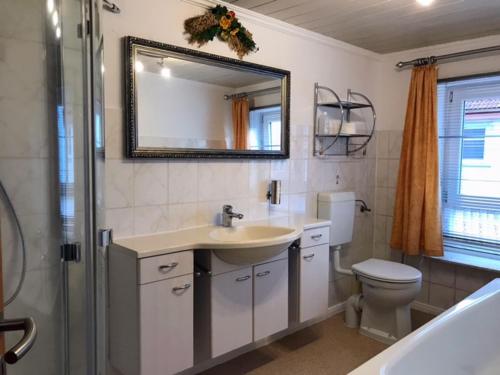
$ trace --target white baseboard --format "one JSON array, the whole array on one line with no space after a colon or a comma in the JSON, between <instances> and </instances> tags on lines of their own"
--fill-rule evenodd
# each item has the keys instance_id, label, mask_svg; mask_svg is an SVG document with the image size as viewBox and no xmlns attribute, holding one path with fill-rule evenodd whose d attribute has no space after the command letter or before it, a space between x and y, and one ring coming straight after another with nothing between
<instances>
[{"instance_id":1,"label":"white baseboard","mask_svg":"<svg viewBox=\"0 0 500 375\"><path fill-rule=\"evenodd\" d=\"M428 304L418 301L414 301L412 304L412 308L418 311L419 311L433 315L438 315L445 311L445 309Z\"/></svg>"},{"instance_id":2,"label":"white baseboard","mask_svg":"<svg viewBox=\"0 0 500 375\"><path fill-rule=\"evenodd\" d=\"M337 314L342 312L345 311L346 302L342 302L340 303L329 307L328 310L327 317L330 317Z\"/></svg>"}]
</instances>

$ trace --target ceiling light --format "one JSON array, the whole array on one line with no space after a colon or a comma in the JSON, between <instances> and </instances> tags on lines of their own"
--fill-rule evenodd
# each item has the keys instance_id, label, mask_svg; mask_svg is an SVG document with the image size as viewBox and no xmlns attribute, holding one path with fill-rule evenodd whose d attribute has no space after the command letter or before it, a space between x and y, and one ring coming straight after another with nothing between
<instances>
[{"instance_id":1,"label":"ceiling light","mask_svg":"<svg viewBox=\"0 0 500 375\"><path fill-rule=\"evenodd\" d=\"M59 22L58 16L58 12L56 11L55 10L52 14L52 20L54 27L58 25L58 20Z\"/></svg>"},{"instance_id":2,"label":"ceiling light","mask_svg":"<svg viewBox=\"0 0 500 375\"><path fill-rule=\"evenodd\" d=\"M47 0L47 9L49 13L53 13L52 12L54 9L54 0Z\"/></svg>"},{"instance_id":3,"label":"ceiling light","mask_svg":"<svg viewBox=\"0 0 500 375\"><path fill-rule=\"evenodd\" d=\"M431 5L434 1L435 0L417 0L418 3L423 6L427 6Z\"/></svg>"},{"instance_id":4,"label":"ceiling light","mask_svg":"<svg viewBox=\"0 0 500 375\"><path fill-rule=\"evenodd\" d=\"M164 66L161 70L161 75L165 78L170 78L171 76L171 70L169 68L165 67Z\"/></svg>"},{"instance_id":5,"label":"ceiling light","mask_svg":"<svg viewBox=\"0 0 500 375\"><path fill-rule=\"evenodd\" d=\"M135 71L138 72L142 72L144 70L144 66L142 62L137 60L135 63Z\"/></svg>"}]
</instances>

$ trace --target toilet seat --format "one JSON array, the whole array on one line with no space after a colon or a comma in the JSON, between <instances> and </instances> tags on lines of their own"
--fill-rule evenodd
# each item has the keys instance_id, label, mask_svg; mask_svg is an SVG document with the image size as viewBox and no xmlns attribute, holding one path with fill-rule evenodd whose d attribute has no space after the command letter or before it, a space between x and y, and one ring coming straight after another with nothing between
<instances>
[{"instance_id":1,"label":"toilet seat","mask_svg":"<svg viewBox=\"0 0 500 375\"><path fill-rule=\"evenodd\" d=\"M416 268L406 265L394 262L372 258L365 261L353 265L352 268L355 274L366 277L366 278L382 282L403 284L404 283L412 283L420 281L422 277L421 272Z\"/></svg>"}]
</instances>

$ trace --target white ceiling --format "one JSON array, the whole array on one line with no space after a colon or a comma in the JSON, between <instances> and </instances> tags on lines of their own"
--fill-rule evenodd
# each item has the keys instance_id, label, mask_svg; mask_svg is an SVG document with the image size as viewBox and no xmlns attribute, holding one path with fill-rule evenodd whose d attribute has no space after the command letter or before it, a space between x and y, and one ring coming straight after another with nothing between
<instances>
[{"instance_id":1,"label":"white ceiling","mask_svg":"<svg viewBox=\"0 0 500 375\"><path fill-rule=\"evenodd\" d=\"M231 3L334 38L379 53L386 53L496 34L500 34L500 0L434 0L433 4L427 7L421 6L414 0L228 0Z\"/></svg>"}]
</instances>

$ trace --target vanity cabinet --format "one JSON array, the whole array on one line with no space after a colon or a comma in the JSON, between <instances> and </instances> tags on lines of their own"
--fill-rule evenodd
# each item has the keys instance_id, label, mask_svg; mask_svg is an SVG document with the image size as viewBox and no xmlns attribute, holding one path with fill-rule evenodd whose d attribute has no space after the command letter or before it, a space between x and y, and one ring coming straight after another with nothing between
<instances>
[{"instance_id":1,"label":"vanity cabinet","mask_svg":"<svg viewBox=\"0 0 500 375\"><path fill-rule=\"evenodd\" d=\"M323 315L327 313L328 307L329 281L329 244L323 244L305 248L301 248L300 253L300 261L299 292L300 296L299 311L299 322L304 322Z\"/></svg>"},{"instance_id":2,"label":"vanity cabinet","mask_svg":"<svg viewBox=\"0 0 500 375\"><path fill-rule=\"evenodd\" d=\"M274 334L288 328L288 258L255 266L253 270L254 282L254 322L253 326L254 340L259 340Z\"/></svg>"},{"instance_id":3,"label":"vanity cabinet","mask_svg":"<svg viewBox=\"0 0 500 375\"><path fill-rule=\"evenodd\" d=\"M252 267L247 267L239 270L217 275L211 278L211 326L212 324L211 340L212 356L215 357L250 343L252 342Z\"/></svg>"},{"instance_id":4,"label":"vanity cabinet","mask_svg":"<svg viewBox=\"0 0 500 375\"><path fill-rule=\"evenodd\" d=\"M292 250L290 256L290 274L295 276L290 281L290 307L291 315L290 320L291 324L296 324L305 322L311 319L323 316L328 312L329 285L329 226L306 229L302 235L300 248Z\"/></svg>"},{"instance_id":5,"label":"vanity cabinet","mask_svg":"<svg viewBox=\"0 0 500 375\"><path fill-rule=\"evenodd\" d=\"M195 362L197 363L229 352L288 328L288 250L272 258L268 262L249 266L241 266L224 263L211 252L201 250L196 253L195 263L206 271L195 279Z\"/></svg>"},{"instance_id":6,"label":"vanity cabinet","mask_svg":"<svg viewBox=\"0 0 500 375\"><path fill-rule=\"evenodd\" d=\"M173 374L193 366L193 252L187 251L138 259L134 253L114 244L110 246L109 259L109 277L110 299L109 321L110 337L110 357L111 365L124 375L166 375Z\"/></svg>"}]
</instances>

